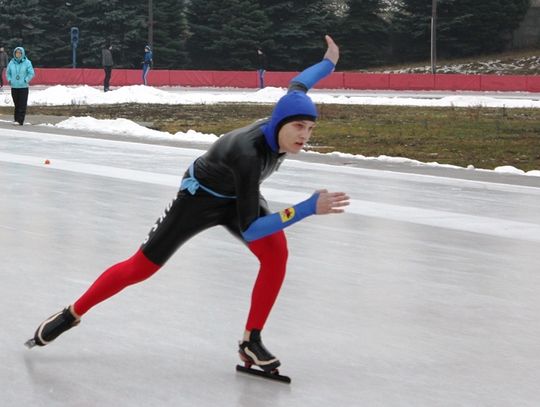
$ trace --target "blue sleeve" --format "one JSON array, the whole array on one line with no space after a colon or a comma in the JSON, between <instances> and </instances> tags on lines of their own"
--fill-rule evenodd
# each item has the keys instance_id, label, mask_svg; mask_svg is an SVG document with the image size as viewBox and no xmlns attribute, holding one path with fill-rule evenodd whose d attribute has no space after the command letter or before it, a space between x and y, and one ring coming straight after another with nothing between
<instances>
[{"instance_id":1,"label":"blue sleeve","mask_svg":"<svg viewBox=\"0 0 540 407\"><path fill-rule=\"evenodd\" d=\"M308 199L282 211L258 218L242 233L243 238L248 242L254 241L272 234L285 228L307 217L316 213L316 203L320 193L315 193Z\"/></svg>"},{"instance_id":2,"label":"blue sleeve","mask_svg":"<svg viewBox=\"0 0 540 407\"><path fill-rule=\"evenodd\" d=\"M34 71L32 63L29 60L28 62L27 72L26 81L27 83L31 83L30 82L33 78L35 75L35 71Z\"/></svg>"},{"instance_id":3,"label":"blue sleeve","mask_svg":"<svg viewBox=\"0 0 540 407\"><path fill-rule=\"evenodd\" d=\"M309 67L303 71L298 75L291 80L291 84L294 83L299 83L305 86L307 90L311 89L314 85L322 79L329 75L334 71L335 65L328 59L323 59L322 61L316 64Z\"/></svg>"}]
</instances>

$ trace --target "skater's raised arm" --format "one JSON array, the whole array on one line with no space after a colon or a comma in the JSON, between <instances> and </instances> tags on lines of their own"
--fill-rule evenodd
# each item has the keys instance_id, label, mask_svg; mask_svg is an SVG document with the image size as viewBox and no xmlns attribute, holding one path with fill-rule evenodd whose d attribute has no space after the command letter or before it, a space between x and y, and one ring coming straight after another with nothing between
<instances>
[{"instance_id":1,"label":"skater's raised arm","mask_svg":"<svg viewBox=\"0 0 540 407\"><path fill-rule=\"evenodd\" d=\"M325 38L327 43L327 50L322 61L308 68L292 79L288 93L280 99L276 105L268 124L262 128L268 144L274 152L281 154L286 153L296 154L306 145L312 134L317 116L317 110L313 102L306 93L314 85L333 71L339 58L339 48L328 34ZM248 218L248 222L242 223L242 236L248 242L260 239L283 229L311 215L320 214L343 213L343 207L349 205L349 198L344 192L329 192L325 190L319 190L306 200L279 212L256 218L257 219Z\"/></svg>"},{"instance_id":2,"label":"skater's raised arm","mask_svg":"<svg viewBox=\"0 0 540 407\"><path fill-rule=\"evenodd\" d=\"M339 49L333 40L329 35L325 35L325 39L327 43L327 50L323 58L323 60L318 63L307 68L291 80L289 88L289 92L293 90L301 90L306 92L314 86L318 82L332 73L339 59Z\"/></svg>"}]
</instances>

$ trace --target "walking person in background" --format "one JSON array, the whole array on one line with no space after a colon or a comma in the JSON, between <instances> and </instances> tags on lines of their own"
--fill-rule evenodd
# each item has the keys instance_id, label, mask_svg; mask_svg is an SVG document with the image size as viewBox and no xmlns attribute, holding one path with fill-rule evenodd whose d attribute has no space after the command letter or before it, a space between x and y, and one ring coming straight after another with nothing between
<instances>
[{"instance_id":1,"label":"walking person in background","mask_svg":"<svg viewBox=\"0 0 540 407\"><path fill-rule=\"evenodd\" d=\"M14 124L17 123L22 126L24 122L26 114L29 91L29 84L35 74L31 61L26 56L24 48L20 47L16 47L13 54L15 58L12 58L7 67L7 79L11 87L11 92L14 105Z\"/></svg>"},{"instance_id":2,"label":"walking person in background","mask_svg":"<svg viewBox=\"0 0 540 407\"><path fill-rule=\"evenodd\" d=\"M143 67L143 71L142 76L144 86L145 85L147 85L147 77L150 70L153 64L153 54L149 45L146 45L145 48L144 58L142 63Z\"/></svg>"},{"instance_id":3,"label":"walking person in background","mask_svg":"<svg viewBox=\"0 0 540 407\"><path fill-rule=\"evenodd\" d=\"M265 87L264 82L264 76L266 71L266 67L267 63L266 56L260 48L258 49L257 50L257 55L258 69L257 69L259 81L259 88L262 89Z\"/></svg>"},{"instance_id":4,"label":"walking person in background","mask_svg":"<svg viewBox=\"0 0 540 407\"><path fill-rule=\"evenodd\" d=\"M102 49L102 64L105 72L104 85L103 83L104 88L104 92L110 91L110 80L114 63L112 53L112 45L109 45Z\"/></svg>"},{"instance_id":5,"label":"walking person in background","mask_svg":"<svg viewBox=\"0 0 540 407\"><path fill-rule=\"evenodd\" d=\"M3 88L3 72L6 67L7 67L8 63L8 56L4 49L4 47L0 47L0 89Z\"/></svg>"}]
</instances>

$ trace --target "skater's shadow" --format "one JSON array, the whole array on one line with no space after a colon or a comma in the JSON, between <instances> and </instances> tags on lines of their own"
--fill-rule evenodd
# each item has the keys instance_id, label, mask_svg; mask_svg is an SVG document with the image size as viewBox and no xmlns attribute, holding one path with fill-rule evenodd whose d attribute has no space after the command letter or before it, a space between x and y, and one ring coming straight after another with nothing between
<instances>
[{"instance_id":1,"label":"skater's shadow","mask_svg":"<svg viewBox=\"0 0 540 407\"><path fill-rule=\"evenodd\" d=\"M53 402L72 399L79 399L81 392L81 383L78 383L76 377L70 373L75 370L80 370L84 365L88 366L88 358L75 358L65 355L44 355L36 353L25 352L23 359L28 373L28 377L32 384L33 391L38 398L49 400L49 402Z\"/></svg>"},{"instance_id":2,"label":"skater's shadow","mask_svg":"<svg viewBox=\"0 0 540 407\"><path fill-rule=\"evenodd\" d=\"M253 376L249 376L245 374L236 372L236 383L238 391L238 396L237 407L252 407L257 404L257 400L263 400L271 405L283 405L281 398L291 394L291 388L292 384L288 384L263 378ZM285 403L286 405L290 403Z\"/></svg>"}]
</instances>

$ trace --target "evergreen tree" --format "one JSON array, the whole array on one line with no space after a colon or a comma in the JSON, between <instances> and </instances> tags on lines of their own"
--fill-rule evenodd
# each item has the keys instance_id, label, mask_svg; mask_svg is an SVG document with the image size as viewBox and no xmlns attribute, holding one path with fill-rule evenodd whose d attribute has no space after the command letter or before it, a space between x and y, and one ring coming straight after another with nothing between
<instances>
[{"instance_id":1,"label":"evergreen tree","mask_svg":"<svg viewBox=\"0 0 540 407\"><path fill-rule=\"evenodd\" d=\"M35 49L39 54L35 59L35 63L43 67L67 67L72 65L71 30L75 23L76 17L71 7L71 3L61 0L39 0L39 17L34 19L39 26L40 30L44 33L38 44L35 44Z\"/></svg>"},{"instance_id":2,"label":"evergreen tree","mask_svg":"<svg viewBox=\"0 0 540 407\"><path fill-rule=\"evenodd\" d=\"M36 18L39 14L39 0L12 0L0 3L0 37L8 55L15 47L20 46L24 47L29 58L33 61L39 61L40 54L39 45L44 33L42 29L35 25Z\"/></svg>"},{"instance_id":3,"label":"evergreen tree","mask_svg":"<svg viewBox=\"0 0 540 407\"><path fill-rule=\"evenodd\" d=\"M403 0L402 3L396 5L396 11L392 20L392 32L393 40L394 56L397 61L411 61L425 59L429 57L430 53L430 41L432 5L432 0ZM441 0L437 1L441 4Z\"/></svg>"},{"instance_id":4,"label":"evergreen tree","mask_svg":"<svg viewBox=\"0 0 540 407\"><path fill-rule=\"evenodd\" d=\"M437 52L440 57L458 57L500 51L510 42L512 32L518 27L530 5L530 0L437 0ZM430 35L432 4L432 0L403 0L393 18L394 36L394 55L399 61L428 59L430 54Z\"/></svg>"},{"instance_id":5,"label":"evergreen tree","mask_svg":"<svg viewBox=\"0 0 540 407\"><path fill-rule=\"evenodd\" d=\"M325 47L324 34L333 35L337 28L337 18L333 6L322 0L306 0L284 1L260 0L260 4L271 22L271 31L265 33L266 53L269 63L269 69L278 70L301 70L308 65L312 64L322 57Z\"/></svg>"},{"instance_id":6,"label":"evergreen tree","mask_svg":"<svg viewBox=\"0 0 540 407\"><path fill-rule=\"evenodd\" d=\"M78 50L82 66L101 67L101 49L108 44L113 44L113 54L116 67L131 68L139 67L147 36L147 30L146 26L147 12L146 3L133 0L88 0L73 4L72 6L77 17L76 25L80 28L80 40Z\"/></svg>"},{"instance_id":7,"label":"evergreen tree","mask_svg":"<svg viewBox=\"0 0 540 407\"><path fill-rule=\"evenodd\" d=\"M453 0L441 9L442 29L438 31L438 40L441 56L453 57L458 56L467 56L502 51L511 40L513 31L518 27L530 5L530 0Z\"/></svg>"},{"instance_id":8,"label":"evergreen tree","mask_svg":"<svg viewBox=\"0 0 540 407\"><path fill-rule=\"evenodd\" d=\"M154 58L154 66L158 68L177 68L189 66L189 58L186 49L186 41L189 35L186 14L186 0L158 0L154 2L154 42L153 46Z\"/></svg>"},{"instance_id":9,"label":"evergreen tree","mask_svg":"<svg viewBox=\"0 0 540 407\"><path fill-rule=\"evenodd\" d=\"M232 69L247 70L255 68L255 57L256 50L263 41L264 35L269 29L269 22L263 11L259 7L257 1L251 0L193 0L188 10L188 16L190 24L191 37L188 41L188 50L192 59L194 68L203 69Z\"/></svg>"},{"instance_id":10,"label":"evergreen tree","mask_svg":"<svg viewBox=\"0 0 540 407\"><path fill-rule=\"evenodd\" d=\"M347 9L339 24L339 33L336 40L340 46L340 58L339 67L349 69L362 68L371 66L382 65L389 52L389 42L388 25L380 15L383 5L381 0L349 0Z\"/></svg>"}]
</instances>

